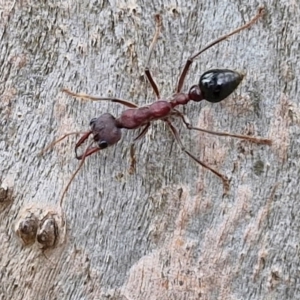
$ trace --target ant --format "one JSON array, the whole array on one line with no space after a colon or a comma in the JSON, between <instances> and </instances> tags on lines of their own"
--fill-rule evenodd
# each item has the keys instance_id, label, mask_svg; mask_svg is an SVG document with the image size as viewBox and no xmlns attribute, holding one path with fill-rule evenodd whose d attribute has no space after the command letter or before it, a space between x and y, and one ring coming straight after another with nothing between
<instances>
[{"instance_id":1,"label":"ant","mask_svg":"<svg viewBox=\"0 0 300 300\"><path fill-rule=\"evenodd\" d=\"M171 122L170 117L175 116L180 118L188 130L195 130L220 136L232 137L249 141L258 144L264 144L271 145L271 140L258 137L211 131L195 127L191 125L185 115L175 108L180 105L185 105L190 101L198 102L205 100L214 103L220 102L227 97L235 90L245 76L237 72L227 69L213 69L205 72L201 76L198 84L191 87L187 93L181 92L186 76L193 61L202 53L208 49L235 34L252 26L264 13L264 8L259 8L258 12L254 18L244 25L227 34L220 37L209 44L187 60L179 78L175 93L168 99L161 99L159 90L153 78L149 69L149 63L153 48L158 39L162 25L162 21L160 15L155 15L156 26L156 30L151 44L150 44L145 71L146 76L156 96L156 101L148 105L140 107L129 101L122 99L110 97L95 97L87 94L75 93L67 89L63 89L64 92L71 96L87 100L98 101L109 101L121 104L130 108L123 111L120 116L116 118L109 113L105 113L97 118L93 118L90 122L91 129L83 134L75 146L75 154L77 159L81 161L78 167L72 176L64 190L61 198L60 205L71 183L82 166L86 158L94 153L104 149L117 143L121 138L121 129L135 129L142 128L142 132L133 140L136 141L142 138L147 132L152 121L159 120L166 122L182 151L203 167L209 170L221 179L226 193L229 188L229 180L223 175L198 159L190 152L186 149L181 140L178 132ZM77 150L91 135L93 136L93 140L82 154L78 155ZM72 132L65 135L52 143L41 152L44 152L68 136L79 132ZM94 142L97 146L92 146Z\"/></svg>"}]
</instances>

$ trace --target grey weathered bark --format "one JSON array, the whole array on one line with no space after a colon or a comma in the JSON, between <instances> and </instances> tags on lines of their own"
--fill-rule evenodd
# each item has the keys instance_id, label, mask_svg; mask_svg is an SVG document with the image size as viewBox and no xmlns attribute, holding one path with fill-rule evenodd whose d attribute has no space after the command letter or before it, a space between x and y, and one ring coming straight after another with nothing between
<instances>
[{"instance_id":1,"label":"grey weathered bark","mask_svg":"<svg viewBox=\"0 0 300 300\"><path fill-rule=\"evenodd\" d=\"M136 144L137 169L130 175L130 145L137 132L128 132L118 145L89 158L69 189L63 204L67 222L66 237L59 227L59 238L54 248L40 250L36 242L23 247L14 232L25 213L32 213L40 220L47 212L59 221L59 201L62 191L78 164L74 157L75 137L70 137L42 157L38 156L39 151L56 138L66 132L87 130L90 119L106 111L118 116L124 107L103 102L84 102L67 96L60 91L64 87L96 95L111 95L130 100L140 105L153 102L154 96L143 75L143 68L154 31L154 13L162 14L164 27L151 61L151 70L164 96L171 95L185 60L207 42L239 26L255 15L259 4L255 1L245 4L238 1L120 1L1 1L1 80L1 105L0 178L2 186L0 236L1 243L0 268L0 299L300 299L299 266L299 141L300 110L298 101L299 77L300 11L298 2L265 1L266 16L251 28L206 52L196 60L186 81L185 90L197 82L201 73L215 67L243 70L248 73L242 84L230 98L218 104L190 104L182 109L195 125L211 129L270 137L274 145L270 147L180 129L184 142L198 157L230 178L230 193L224 197L220 179L197 165L183 154L161 122L155 123L144 139ZM5 202L5 187L10 188Z\"/></svg>"}]
</instances>

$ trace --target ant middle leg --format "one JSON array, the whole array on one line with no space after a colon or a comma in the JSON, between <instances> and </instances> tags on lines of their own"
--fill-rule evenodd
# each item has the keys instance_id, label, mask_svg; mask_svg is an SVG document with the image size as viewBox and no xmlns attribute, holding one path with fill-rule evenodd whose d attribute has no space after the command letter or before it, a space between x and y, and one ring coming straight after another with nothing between
<instances>
[{"instance_id":1,"label":"ant middle leg","mask_svg":"<svg viewBox=\"0 0 300 300\"><path fill-rule=\"evenodd\" d=\"M149 67L150 60L153 49L156 43L161 30L162 24L161 16L158 13L155 17L156 25L156 29L155 34L151 43L149 49L145 70L145 74L158 99L160 98L160 96L158 88L150 72ZM142 138L147 132L150 126L150 122L144 126L144 127L140 134L135 138L134 137L134 142Z\"/></svg>"},{"instance_id":2,"label":"ant middle leg","mask_svg":"<svg viewBox=\"0 0 300 300\"><path fill-rule=\"evenodd\" d=\"M160 100L160 94L157 85L154 80L149 69L150 60L153 50L154 47L157 41L161 30L162 24L162 20L160 15L158 14L156 15L155 16L156 26L156 30L152 41L149 48L146 64L144 71L147 78L158 100L159 98Z\"/></svg>"}]
</instances>

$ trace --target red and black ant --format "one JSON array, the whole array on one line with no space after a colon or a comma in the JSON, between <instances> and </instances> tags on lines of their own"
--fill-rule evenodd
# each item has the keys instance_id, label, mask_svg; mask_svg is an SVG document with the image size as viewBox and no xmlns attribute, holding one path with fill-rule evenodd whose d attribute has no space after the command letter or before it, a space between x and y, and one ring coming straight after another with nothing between
<instances>
[{"instance_id":1,"label":"red and black ant","mask_svg":"<svg viewBox=\"0 0 300 300\"><path fill-rule=\"evenodd\" d=\"M192 153L185 149L178 132L171 122L170 117L176 116L180 118L187 129L200 131L220 136L225 136L237 138L260 144L271 145L271 140L259 137L249 136L220 132L211 131L191 126L185 115L176 109L177 106L187 104L190 100L198 102L204 100L214 103L220 102L231 94L237 87L243 79L243 75L235 71L227 69L216 69L210 70L201 75L198 85L194 85L190 88L188 93L182 93L181 90L190 66L195 58L208 49L235 34L253 25L264 13L264 9L260 8L256 16L246 24L225 35L224 35L213 41L194 55L188 59L181 73L176 89L176 93L168 99L162 99L157 86L152 76L148 67L153 48L159 36L162 25L162 21L160 15L156 15L156 31L152 42L150 46L145 70L145 74L152 87L158 100L149 105L140 107L129 101L117 98L105 97L96 97L84 94L74 93L67 89L63 89L64 92L74 97L96 101L109 101L119 103L130 108L122 112L120 116L117 118L106 112L97 118L93 118L90 122L91 130L84 133L75 146L76 159L81 160L81 162L68 183L63 192L60 205L72 181L82 166L86 158L92 154L115 144L121 139L121 129L135 129L142 128L141 133L133 140L135 141L143 137L149 128L151 122L157 120L162 120L168 125L181 149L185 153L200 165L209 170L222 179L225 191L229 189L229 182L227 178L195 157ZM77 154L77 150L87 139L91 134L93 137L93 141L86 149L84 153L80 155ZM43 152L50 148L68 136L76 133L70 133L63 136L43 150ZM94 142L97 146L91 146Z\"/></svg>"}]
</instances>

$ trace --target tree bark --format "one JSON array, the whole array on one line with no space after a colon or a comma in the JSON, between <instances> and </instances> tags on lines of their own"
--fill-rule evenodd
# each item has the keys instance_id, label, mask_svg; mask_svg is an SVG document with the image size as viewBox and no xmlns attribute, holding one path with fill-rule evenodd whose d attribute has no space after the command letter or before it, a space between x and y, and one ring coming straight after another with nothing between
<instances>
[{"instance_id":1,"label":"tree bark","mask_svg":"<svg viewBox=\"0 0 300 300\"><path fill-rule=\"evenodd\" d=\"M144 75L147 52L155 31L154 14L162 15L163 29L150 61L150 69L160 89L161 96L168 99L174 92L178 77L187 59L210 41L246 23L258 12L258 2L245 4L238 1L146 1L25 1L2 1L0 31L1 57L0 88L1 103L0 178L0 238L2 242L0 260L0 299L300 299L299 266L299 233L300 229L299 174L300 137L299 78L300 10L297 2L265 1L265 16L254 25L205 52L193 64L184 85L184 92L199 81L201 73L213 68L240 70L247 75L240 86L228 99L216 104L205 102L189 104L181 108L194 125L211 130L253 135L273 139L272 147L186 130L179 121L175 123L179 130L185 146L204 162L230 178L230 191L225 196L220 178L199 166L182 152L163 122L155 122L143 139L131 145L139 130L123 131L123 139L115 146L88 157L67 192L60 207L62 193L79 163L74 156L74 149L78 136L70 136L40 156L40 151L64 133L89 131L89 121L107 111L117 117L125 108L119 104L79 100L62 93L62 87L94 95L123 98L142 106L155 101L155 96ZM132 148L136 159L134 166Z\"/></svg>"}]
</instances>

